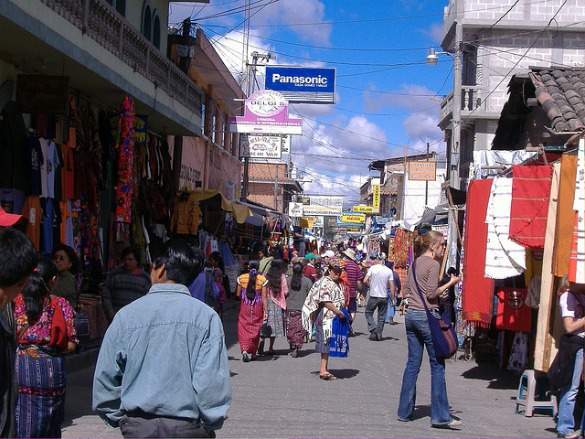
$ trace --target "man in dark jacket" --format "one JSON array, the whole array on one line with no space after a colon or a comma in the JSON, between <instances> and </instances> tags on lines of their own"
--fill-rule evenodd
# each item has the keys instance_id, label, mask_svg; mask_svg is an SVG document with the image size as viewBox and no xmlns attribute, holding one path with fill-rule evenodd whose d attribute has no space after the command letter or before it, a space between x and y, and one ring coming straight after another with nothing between
<instances>
[{"instance_id":1,"label":"man in dark jacket","mask_svg":"<svg viewBox=\"0 0 585 439\"><path fill-rule=\"evenodd\" d=\"M15 395L14 366L16 347L13 316L11 306L11 302L23 288L37 262L37 254L32 244L24 234L12 228L7 228L20 220L20 216L8 214L0 208L0 378L0 437L14 437L15 405Z\"/></svg>"}]
</instances>

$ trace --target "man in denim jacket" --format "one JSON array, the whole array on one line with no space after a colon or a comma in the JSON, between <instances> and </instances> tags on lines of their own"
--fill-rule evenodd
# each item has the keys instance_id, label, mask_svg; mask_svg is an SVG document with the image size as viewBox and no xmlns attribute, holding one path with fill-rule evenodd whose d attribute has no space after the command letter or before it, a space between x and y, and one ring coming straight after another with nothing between
<instances>
[{"instance_id":1,"label":"man in denim jacket","mask_svg":"<svg viewBox=\"0 0 585 439\"><path fill-rule=\"evenodd\" d=\"M193 281L197 260L193 251L185 242L169 242L162 256L155 260L151 274L152 286L148 294L123 308L117 313L103 340L95 372L93 390L93 407L108 424L120 428L124 437L215 437L214 431L221 428L231 402L230 374L222 324L216 312L202 302L191 297L187 286Z\"/></svg>"}]
</instances>

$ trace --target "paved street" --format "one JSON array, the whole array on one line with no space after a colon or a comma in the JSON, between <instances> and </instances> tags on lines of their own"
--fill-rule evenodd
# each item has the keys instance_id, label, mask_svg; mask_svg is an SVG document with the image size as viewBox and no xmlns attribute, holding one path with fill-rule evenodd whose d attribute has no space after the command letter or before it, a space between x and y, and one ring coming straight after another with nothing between
<instances>
[{"instance_id":1,"label":"paved street","mask_svg":"<svg viewBox=\"0 0 585 439\"><path fill-rule=\"evenodd\" d=\"M478 368L474 362L450 361L448 365L448 388L451 405L457 414L466 422L462 432L443 431L430 428L429 408L430 382L429 370L426 358L419 380L416 420L407 424L396 421L396 412L403 368L407 351L403 325L386 326L383 342L370 342L367 338L365 320L362 313L358 316L357 330L363 334L352 339L350 359L332 359L331 370L341 378L333 382L325 382L318 379L318 356L309 345L303 358L292 359L285 355L286 343L280 339L276 347L283 353L275 358L245 364L240 361L239 350L235 337L235 323L232 310L227 323L228 340L234 392L234 399L230 416L218 437L299 437L303 436L404 437L459 437L482 436L519 437L553 437L553 422L551 416L538 416L530 418L514 414L514 399L516 392L517 378L500 372L495 368ZM119 431L107 427L91 413L90 402L91 369L70 375L70 390L68 404L68 421L63 437L120 437Z\"/></svg>"}]
</instances>

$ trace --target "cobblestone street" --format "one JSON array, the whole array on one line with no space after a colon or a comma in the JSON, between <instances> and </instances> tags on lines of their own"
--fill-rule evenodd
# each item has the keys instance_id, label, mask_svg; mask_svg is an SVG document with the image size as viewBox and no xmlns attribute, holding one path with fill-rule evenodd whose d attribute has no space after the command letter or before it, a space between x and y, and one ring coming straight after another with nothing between
<instances>
[{"instance_id":1,"label":"cobblestone street","mask_svg":"<svg viewBox=\"0 0 585 439\"><path fill-rule=\"evenodd\" d=\"M307 347L302 358L292 359L286 355L287 343L278 339L276 347L281 355L246 364L241 362L235 334L235 308L233 304L226 317L233 390L233 404L226 422L218 437L334 437L338 436L383 437L459 437L482 436L519 437L553 437L554 424L551 416L537 416L530 418L514 414L517 379L492 367L477 367L474 362L448 361L447 376L450 402L456 414L464 420L466 426L459 432L430 429L430 376L426 355L419 380L416 419L408 424L397 422L396 415L402 373L407 351L403 324L386 326L383 342L371 342L364 333L367 329L362 311L357 318L357 330L362 334L351 340L350 359L332 359L331 370L341 379L331 382L320 381L317 376L319 357L312 350L312 344ZM64 429L64 437L121 437L119 431L105 426L101 420L91 412L90 394L92 371L88 369L70 375L67 410L68 420Z\"/></svg>"}]
</instances>

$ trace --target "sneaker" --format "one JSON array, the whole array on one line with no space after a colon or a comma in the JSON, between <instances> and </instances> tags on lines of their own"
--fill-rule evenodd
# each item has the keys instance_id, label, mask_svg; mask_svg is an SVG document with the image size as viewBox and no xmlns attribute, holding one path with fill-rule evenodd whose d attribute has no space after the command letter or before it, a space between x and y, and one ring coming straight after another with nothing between
<instances>
[{"instance_id":1,"label":"sneaker","mask_svg":"<svg viewBox=\"0 0 585 439\"><path fill-rule=\"evenodd\" d=\"M581 433L582 432L578 431L571 430L566 433L562 434L563 433L558 433L557 436L558 438L571 439L575 439L581 437Z\"/></svg>"},{"instance_id":2,"label":"sneaker","mask_svg":"<svg viewBox=\"0 0 585 439\"><path fill-rule=\"evenodd\" d=\"M289 353L290 357L295 358L297 358L299 355L299 351L298 349L294 349Z\"/></svg>"},{"instance_id":3,"label":"sneaker","mask_svg":"<svg viewBox=\"0 0 585 439\"><path fill-rule=\"evenodd\" d=\"M450 422L445 424L432 424L433 429L434 428L443 429L458 430L463 426L463 422L461 420L452 418Z\"/></svg>"},{"instance_id":4,"label":"sneaker","mask_svg":"<svg viewBox=\"0 0 585 439\"><path fill-rule=\"evenodd\" d=\"M376 331L372 331L370 334L369 339L371 341L378 341L378 337Z\"/></svg>"},{"instance_id":5,"label":"sneaker","mask_svg":"<svg viewBox=\"0 0 585 439\"><path fill-rule=\"evenodd\" d=\"M247 352L244 351L242 354L242 361L245 362L250 362L251 360L251 355Z\"/></svg>"},{"instance_id":6,"label":"sneaker","mask_svg":"<svg viewBox=\"0 0 585 439\"><path fill-rule=\"evenodd\" d=\"M376 340L378 341L382 341L382 334L378 332L376 332Z\"/></svg>"}]
</instances>

